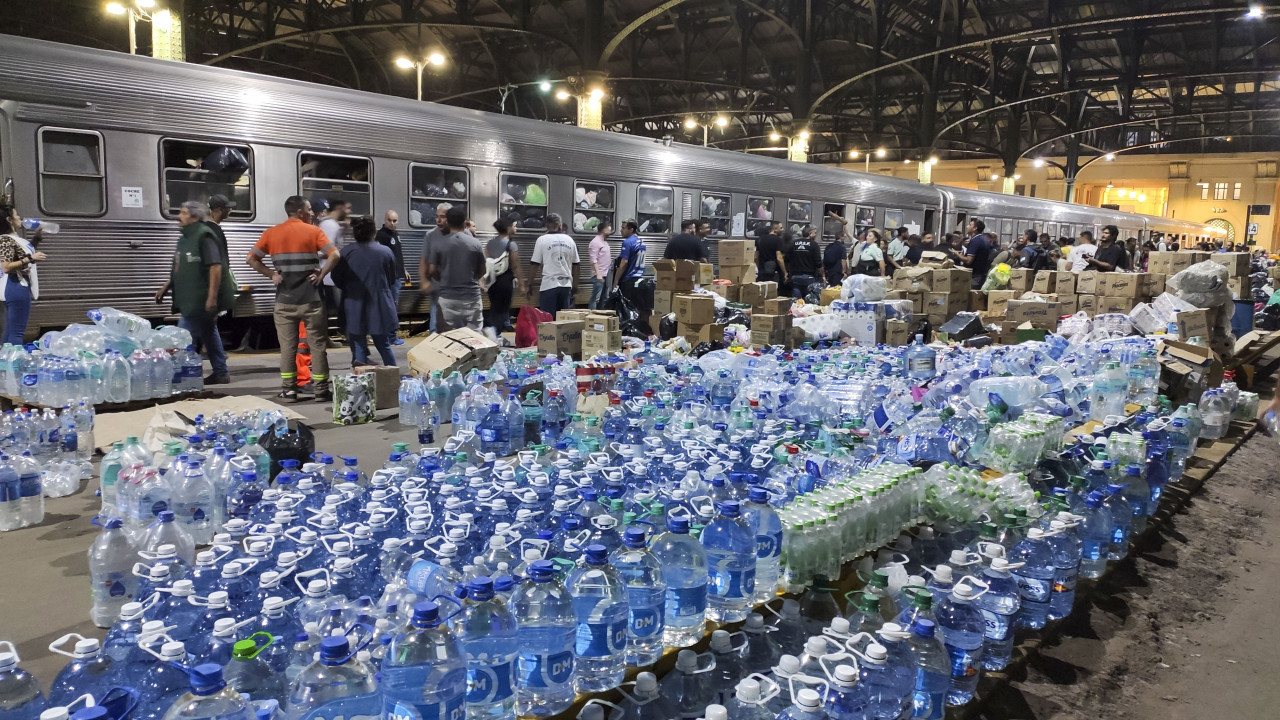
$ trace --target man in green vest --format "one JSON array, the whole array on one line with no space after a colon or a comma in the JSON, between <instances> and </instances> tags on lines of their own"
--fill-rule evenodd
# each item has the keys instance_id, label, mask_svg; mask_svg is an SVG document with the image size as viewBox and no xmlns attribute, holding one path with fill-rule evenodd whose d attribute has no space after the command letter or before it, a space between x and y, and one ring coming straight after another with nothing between
<instances>
[{"instance_id":1,"label":"man in green vest","mask_svg":"<svg viewBox=\"0 0 1280 720\"><path fill-rule=\"evenodd\" d=\"M170 278L155 294L156 303L161 303L167 291L173 289L173 310L180 315L179 325L190 332L194 340L203 346L212 367L212 374L205 380L205 384L224 384L230 381L225 351L215 322L219 312L230 309L234 299L230 289L222 283L223 261L217 237L204 222L209 212L207 206L198 201L188 201L181 205L178 219L180 231Z\"/></svg>"}]
</instances>

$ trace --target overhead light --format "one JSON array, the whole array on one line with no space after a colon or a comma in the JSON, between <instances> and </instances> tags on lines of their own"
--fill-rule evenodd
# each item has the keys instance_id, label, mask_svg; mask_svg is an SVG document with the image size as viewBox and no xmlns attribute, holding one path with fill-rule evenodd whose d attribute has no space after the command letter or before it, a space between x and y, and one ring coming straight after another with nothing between
<instances>
[{"instance_id":1,"label":"overhead light","mask_svg":"<svg viewBox=\"0 0 1280 720\"><path fill-rule=\"evenodd\" d=\"M415 67L415 63L411 60L406 57L399 57L395 59L395 64L399 67L403 69L412 69Z\"/></svg>"},{"instance_id":2,"label":"overhead light","mask_svg":"<svg viewBox=\"0 0 1280 720\"><path fill-rule=\"evenodd\" d=\"M1147 196L1144 194L1139 194L1137 198L1139 202L1144 202L1147 200Z\"/></svg>"},{"instance_id":3,"label":"overhead light","mask_svg":"<svg viewBox=\"0 0 1280 720\"><path fill-rule=\"evenodd\" d=\"M1106 188L1110 189L1114 188L1114 184L1112 182L1108 182L1106 186Z\"/></svg>"},{"instance_id":4,"label":"overhead light","mask_svg":"<svg viewBox=\"0 0 1280 720\"><path fill-rule=\"evenodd\" d=\"M1021 179L1021 175L1019 174L1014 174L1013 177L1014 181L1019 180Z\"/></svg>"},{"instance_id":5,"label":"overhead light","mask_svg":"<svg viewBox=\"0 0 1280 720\"><path fill-rule=\"evenodd\" d=\"M800 131L798 135L800 139L805 140L809 139L810 135L809 131L806 129Z\"/></svg>"},{"instance_id":6,"label":"overhead light","mask_svg":"<svg viewBox=\"0 0 1280 720\"><path fill-rule=\"evenodd\" d=\"M593 100L597 100L601 99L604 95L604 91L600 88L594 88L589 91L589 97Z\"/></svg>"},{"instance_id":7,"label":"overhead light","mask_svg":"<svg viewBox=\"0 0 1280 720\"><path fill-rule=\"evenodd\" d=\"M1105 160L1109 162L1114 161L1116 157L1114 153L1107 153L1104 157Z\"/></svg>"},{"instance_id":8,"label":"overhead light","mask_svg":"<svg viewBox=\"0 0 1280 720\"><path fill-rule=\"evenodd\" d=\"M726 127L729 122L728 118L724 116L717 116L714 121L717 127L723 128Z\"/></svg>"},{"instance_id":9,"label":"overhead light","mask_svg":"<svg viewBox=\"0 0 1280 720\"><path fill-rule=\"evenodd\" d=\"M152 20L153 26L161 31L168 32L172 27L172 23L173 19L170 11L166 9L157 12L152 15Z\"/></svg>"},{"instance_id":10,"label":"overhead light","mask_svg":"<svg viewBox=\"0 0 1280 720\"><path fill-rule=\"evenodd\" d=\"M992 181L996 181L999 179L999 175L994 173L990 175L990 180Z\"/></svg>"},{"instance_id":11,"label":"overhead light","mask_svg":"<svg viewBox=\"0 0 1280 720\"><path fill-rule=\"evenodd\" d=\"M150 8L155 6L155 0L135 0L136 5L141 8Z\"/></svg>"},{"instance_id":12,"label":"overhead light","mask_svg":"<svg viewBox=\"0 0 1280 720\"><path fill-rule=\"evenodd\" d=\"M940 159L936 156L931 156L928 161L930 165L934 165L938 164L939 160Z\"/></svg>"},{"instance_id":13,"label":"overhead light","mask_svg":"<svg viewBox=\"0 0 1280 720\"><path fill-rule=\"evenodd\" d=\"M780 134L776 132L771 132L769 136L771 141L776 141L780 140Z\"/></svg>"},{"instance_id":14,"label":"overhead light","mask_svg":"<svg viewBox=\"0 0 1280 720\"><path fill-rule=\"evenodd\" d=\"M887 150L884 148L878 148L875 153L877 158L884 158L887 154Z\"/></svg>"},{"instance_id":15,"label":"overhead light","mask_svg":"<svg viewBox=\"0 0 1280 720\"><path fill-rule=\"evenodd\" d=\"M1252 18L1262 18L1265 12L1263 6L1259 4L1251 5L1247 13L1247 17Z\"/></svg>"},{"instance_id":16,"label":"overhead light","mask_svg":"<svg viewBox=\"0 0 1280 720\"><path fill-rule=\"evenodd\" d=\"M904 158L903 160L903 164L905 165L909 165L911 161L909 158Z\"/></svg>"},{"instance_id":17,"label":"overhead light","mask_svg":"<svg viewBox=\"0 0 1280 720\"><path fill-rule=\"evenodd\" d=\"M698 123L693 119L691 118L684 121L684 127L687 129L693 129L697 127Z\"/></svg>"},{"instance_id":18,"label":"overhead light","mask_svg":"<svg viewBox=\"0 0 1280 720\"><path fill-rule=\"evenodd\" d=\"M432 65L439 66L444 64L445 60L444 56L439 53L431 53L427 58L427 62Z\"/></svg>"},{"instance_id":19,"label":"overhead light","mask_svg":"<svg viewBox=\"0 0 1280 720\"><path fill-rule=\"evenodd\" d=\"M539 84L539 90L544 93L549 92L552 88L552 84L548 81L543 80Z\"/></svg>"},{"instance_id":20,"label":"overhead light","mask_svg":"<svg viewBox=\"0 0 1280 720\"><path fill-rule=\"evenodd\" d=\"M1137 198L1139 194L1137 190L1130 190L1128 193L1128 197L1132 199Z\"/></svg>"},{"instance_id":21,"label":"overhead light","mask_svg":"<svg viewBox=\"0 0 1280 720\"><path fill-rule=\"evenodd\" d=\"M559 100L565 100L569 99L570 95L568 91L561 89L556 92L555 97Z\"/></svg>"},{"instance_id":22,"label":"overhead light","mask_svg":"<svg viewBox=\"0 0 1280 720\"><path fill-rule=\"evenodd\" d=\"M1033 161L1033 167L1040 168L1045 166L1045 160L1041 158L1035 158Z\"/></svg>"},{"instance_id":23,"label":"overhead light","mask_svg":"<svg viewBox=\"0 0 1280 720\"><path fill-rule=\"evenodd\" d=\"M118 15L122 15L127 12L126 8L118 2L111 2L106 5L106 10L109 14Z\"/></svg>"},{"instance_id":24,"label":"overhead light","mask_svg":"<svg viewBox=\"0 0 1280 720\"><path fill-rule=\"evenodd\" d=\"M850 159L858 159L860 155L859 150L850 150L849 155Z\"/></svg>"}]
</instances>

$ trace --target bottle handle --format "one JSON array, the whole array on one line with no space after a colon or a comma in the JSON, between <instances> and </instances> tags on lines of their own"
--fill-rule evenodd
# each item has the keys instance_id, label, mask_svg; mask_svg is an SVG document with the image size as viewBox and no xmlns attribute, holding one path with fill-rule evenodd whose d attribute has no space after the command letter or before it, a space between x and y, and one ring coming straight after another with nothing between
<instances>
[{"instance_id":1,"label":"bottle handle","mask_svg":"<svg viewBox=\"0 0 1280 720\"><path fill-rule=\"evenodd\" d=\"M759 673L749 674L746 679L751 679L756 681L761 685L762 693L756 704L762 707L781 693L781 686L772 678L766 675ZM767 686L771 689L768 692L762 691Z\"/></svg>"},{"instance_id":2,"label":"bottle handle","mask_svg":"<svg viewBox=\"0 0 1280 720\"><path fill-rule=\"evenodd\" d=\"M76 659L77 655L73 652L62 649L62 646L74 638L76 642L87 639L82 634L72 632L62 636L51 643L48 647L48 651Z\"/></svg>"},{"instance_id":3,"label":"bottle handle","mask_svg":"<svg viewBox=\"0 0 1280 720\"><path fill-rule=\"evenodd\" d=\"M304 579L309 579L316 576L322 575L327 584L331 587L332 583L328 570L325 568L318 568L295 574L295 583L304 596L307 592L307 588L303 583Z\"/></svg>"},{"instance_id":4,"label":"bottle handle","mask_svg":"<svg viewBox=\"0 0 1280 720\"><path fill-rule=\"evenodd\" d=\"M847 659L852 662L855 670L859 669L855 656L846 651L843 651L834 653L821 655L818 659L819 664L827 678L831 683L835 683L834 673L832 669L828 667L827 660L843 660Z\"/></svg>"}]
</instances>

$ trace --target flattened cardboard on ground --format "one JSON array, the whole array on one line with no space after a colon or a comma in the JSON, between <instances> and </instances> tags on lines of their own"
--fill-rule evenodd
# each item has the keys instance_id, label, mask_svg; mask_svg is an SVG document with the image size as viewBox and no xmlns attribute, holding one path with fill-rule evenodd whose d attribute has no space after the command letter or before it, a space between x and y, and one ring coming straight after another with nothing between
<instances>
[{"instance_id":1,"label":"flattened cardboard on ground","mask_svg":"<svg viewBox=\"0 0 1280 720\"><path fill-rule=\"evenodd\" d=\"M185 400L127 412L99 414L95 423L94 433L96 448L105 452L116 442L123 441L130 436L142 437L156 414L161 411L177 413L190 420L201 414L210 417L224 411L239 413L251 410L281 410L289 420L303 420L304 416L290 408L260 397L241 395L196 400Z\"/></svg>"}]
</instances>

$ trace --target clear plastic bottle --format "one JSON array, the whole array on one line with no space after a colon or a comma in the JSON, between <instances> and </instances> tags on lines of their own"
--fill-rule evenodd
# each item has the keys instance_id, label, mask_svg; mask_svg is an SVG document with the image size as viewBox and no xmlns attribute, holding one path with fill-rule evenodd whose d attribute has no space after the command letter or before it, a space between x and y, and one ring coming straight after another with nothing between
<instances>
[{"instance_id":1,"label":"clear plastic bottle","mask_svg":"<svg viewBox=\"0 0 1280 720\"><path fill-rule=\"evenodd\" d=\"M626 588L629 618L626 658L627 665L637 667L650 665L661 657L663 646L666 584L663 578L661 564L653 553L646 547L646 533L642 527L634 526L626 530L621 547L613 552L610 561Z\"/></svg>"},{"instance_id":2,"label":"clear plastic bottle","mask_svg":"<svg viewBox=\"0 0 1280 720\"><path fill-rule=\"evenodd\" d=\"M985 635L985 625L984 614L972 603L979 593L975 593L972 579L967 577L954 587L949 596L943 599L936 610L938 628L941 632L943 641L950 658L951 678L946 700L949 705L964 705L973 698L980 674Z\"/></svg>"},{"instance_id":3,"label":"clear plastic bottle","mask_svg":"<svg viewBox=\"0 0 1280 720\"><path fill-rule=\"evenodd\" d=\"M713 630L709 646L714 658L711 683L716 698L715 702L726 704L732 698L738 681L747 675L748 671L743 653L746 647L746 634L741 632L732 634L725 630Z\"/></svg>"},{"instance_id":4,"label":"clear plastic bottle","mask_svg":"<svg viewBox=\"0 0 1280 720\"><path fill-rule=\"evenodd\" d=\"M320 643L317 659L299 672L293 682L287 703L286 716L289 720L299 720L315 712L317 717L333 717L335 711L348 717L359 716L378 716L382 710L382 702L373 670L357 656L358 652L352 650L348 638L342 635L323 637Z\"/></svg>"},{"instance_id":5,"label":"clear plastic bottle","mask_svg":"<svg viewBox=\"0 0 1280 720\"><path fill-rule=\"evenodd\" d=\"M822 697L816 690L805 688L796 692L792 705L777 716L779 720L825 720L829 716L823 709Z\"/></svg>"},{"instance_id":6,"label":"clear plastic bottle","mask_svg":"<svg viewBox=\"0 0 1280 720\"><path fill-rule=\"evenodd\" d=\"M98 640L71 633L60 638L49 645L50 651L72 658L56 676L50 687L48 700L51 705L70 706L80 695L91 694L95 699L105 697L109 689L119 683L119 672L112 658L103 653ZM62 646L72 639L76 640L73 651L62 650Z\"/></svg>"},{"instance_id":7,"label":"clear plastic bottle","mask_svg":"<svg viewBox=\"0 0 1280 720\"><path fill-rule=\"evenodd\" d=\"M783 541L783 526L779 515L769 504L769 493L766 488L759 486L752 486L749 491L748 502L742 506L741 512L755 536L756 552L755 591L752 601L754 605L771 600L776 596L778 589Z\"/></svg>"},{"instance_id":8,"label":"clear plastic bottle","mask_svg":"<svg viewBox=\"0 0 1280 720\"><path fill-rule=\"evenodd\" d=\"M709 574L708 597L708 613L711 619L721 622L738 622L746 619L755 591L756 552L757 546L755 535L740 514L740 506L736 500L719 503L717 517L703 529L700 539L707 552Z\"/></svg>"},{"instance_id":9,"label":"clear plastic bottle","mask_svg":"<svg viewBox=\"0 0 1280 720\"><path fill-rule=\"evenodd\" d=\"M463 609L450 621L450 626L459 639L466 655L468 680L467 717L479 720L498 720L515 717L515 688L514 667L517 654L517 621L503 601L495 597L492 580L487 577L479 577L468 582Z\"/></svg>"},{"instance_id":10,"label":"clear plastic bottle","mask_svg":"<svg viewBox=\"0 0 1280 720\"><path fill-rule=\"evenodd\" d=\"M628 696L622 705L622 713L613 720L672 720L677 717L677 712L673 705L661 692L655 675L650 672L642 672L637 675L632 696Z\"/></svg>"},{"instance_id":11,"label":"clear plastic bottle","mask_svg":"<svg viewBox=\"0 0 1280 720\"><path fill-rule=\"evenodd\" d=\"M163 716L163 720L251 720L252 712L249 703L235 690L228 688L223 678L221 665L214 663L202 663L189 672L190 689L173 702Z\"/></svg>"},{"instance_id":12,"label":"clear plastic bottle","mask_svg":"<svg viewBox=\"0 0 1280 720\"><path fill-rule=\"evenodd\" d=\"M1014 640L1014 624L1021 605L1021 595L1017 581L1009 570L1017 570L1003 557L992 558L990 566L981 573L988 590L974 599L974 604L982 614L985 623L983 652L981 663L984 670L1001 670L1006 667L1010 657Z\"/></svg>"},{"instance_id":13,"label":"clear plastic bottle","mask_svg":"<svg viewBox=\"0 0 1280 720\"><path fill-rule=\"evenodd\" d=\"M582 563L571 572L566 585L572 597L577 628L576 661L574 684L576 692L599 692L617 687L624 678L629 619L626 591L616 570L608 564L608 553L604 546L593 544L588 546L583 554Z\"/></svg>"},{"instance_id":14,"label":"clear plastic bottle","mask_svg":"<svg viewBox=\"0 0 1280 720\"><path fill-rule=\"evenodd\" d=\"M917 672L914 694L914 713L912 717L928 720L944 720L946 709L946 695L949 689L951 670L949 656L936 631L935 623L927 619L921 619L911 627L910 647L916 658Z\"/></svg>"},{"instance_id":15,"label":"clear plastic bottle","mask_svg":"<svg viewBox=\"0 0 1280 720\"><path fill-rule=\"evenodd\" d=\"M111 627L119 617L121 610L125 604L131 601L138 587L138 580L132 573L134 566L140 559L138 553L123 530L121 518L110 518L102 525L102 529L88 551L88 560L92 600L90 616L95 625L104 628Z\"/></svg>"},{"instance_id":16,"label":"clear plastic bottle","mask_svg":"<svg viewBox=\"0 0 1280 720\"><path fill-rule=\"evenodd\" d=\"M172 511L164 510L159 513L155 521L147 527L145 534L140 544L141 550L151 553L156 553L163 545L171 545L176 551L178 556L188 568L195 563L195 544L193 538L183 527L176 522L176 516Z\"/></svg>"},{"instance_id":17,"label":"clear plastic bottle","mask_svg":"<svg viewBox=\"0 0 1280 720\"><path fill-rule=\"evenodd\" d=\"M138 707L133 716L138 720L160 720L171 706L189 687L189 679L184 671L179 669L178 665L186 661L185 644L175 641L168 641L161 645L158 655L160 661L151 663L149 667L137 681L137 688L139 692ZM126 672L131 668L125 667Z\"/></svg>"},{"instance_id":18,"label":"clear plastic bottle","mask_svg":"<svg viewBox=\"0 0 1280 720\"><path fill-rule=\"evenodd\" d=\"M690 523L687 517L670 515L667 523L668 531L656 537L650 549L661 565L663 579L666 584L665 617L663 639L666 646L687 647L698 642L705 634L708 582L707 553L697 539L690 534Z\"/></svg>"},{"instance_id":19,"label":"clear plastic bottle","mask_svg":"<svg viewBox=\"0 0 1280 720\"><path fill-rule=\"evenodd\" d=\"M713 674L715 667L715 660L710 653L699 654L692 650L683 649L678 652L674 668L664 676L660 684L662 693L676 708L676 717L682 720L694 720L701 717L708 704L715 702L716 698L715 678Z\"/></svg>"},{"instance_id":20,"label":"clear plastic bottle","mask_svg":"<svg viewBox=\"0 0 1280 720\"><path fill-rule=\"evenodd\" d=\"M233 645L231 659L224 669L224 677L228 686L253 701L260 701L274 700L278 703L285 703L288 691L283 674L275 671L260 654L277 641L269 632L255 632L247 638L238 641Z\"/></svg>"},{"instance_id":21,"label":"clear plastic bottle","mask_svg":"<svg viewBox=\"0 0 1280 720\"><path fill-rule=\"evenodd\" d=\"M511 604L518 621L517 633L519 650L516 665L516 693L518 714L523 717L549 717L567 710L575 698L573 685L576 631L573 601L566 587L556 579L556 571L552 562L542 559L531 562L527 570L528 578L514 593Z\"/></svg>"},{"instance_id":22,"label":"clear plastic bottle","mask_svg":"<svg viewBox=\"0 0 1280 720\"><path fill-rule=\"evenodd\" d=\"M462 644L441 619L438 605L433 602L421 602L415 605L409 625L392 639L383 658L380 687L383 697L384 718L429 718L445 720L464 716L467 690L467 663Z\"/></svg>"},{"instance_id":23,"label":"clear plastic bottle","mask_svg":"<svg viewBox=\"0 0 1280 720\"><path fill-rule=\"evenodd\" d=\"M180 476L171 479L172 494L171 503L178 522L190 535L197 545L206 545L211 542L215 528L215 497L212 483L204 473L202 460L188 461Z\"/></svg>"}]
</instances>

